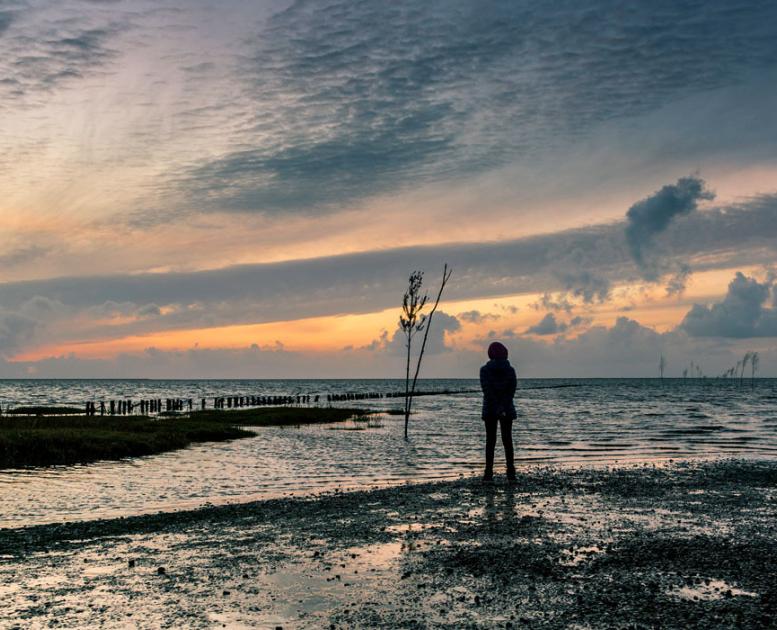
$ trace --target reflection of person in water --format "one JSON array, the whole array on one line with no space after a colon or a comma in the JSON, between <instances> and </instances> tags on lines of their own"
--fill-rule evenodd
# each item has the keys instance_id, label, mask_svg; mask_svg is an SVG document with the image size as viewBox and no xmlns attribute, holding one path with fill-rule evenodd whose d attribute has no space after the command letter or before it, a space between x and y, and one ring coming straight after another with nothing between
<instances>
[{"instance_id":1,"label":"reflection of person in water","mask_svg":"<svg viewBox=\"0 0 777 630\"><path fill-rule=\"evenodd\" d=\"M500 428L507 466L507 480L513 482L516 478L512 437L512 422L517 416L513 401L517 384L515 371L508 361L508 349L500 342L492 342L488 349L489 361L480 368L480 379L483 396L482 418L486 429L486 463L483 480L491 482L493 478L493 464L498 424Z\"/></svg>"}]
</instances>

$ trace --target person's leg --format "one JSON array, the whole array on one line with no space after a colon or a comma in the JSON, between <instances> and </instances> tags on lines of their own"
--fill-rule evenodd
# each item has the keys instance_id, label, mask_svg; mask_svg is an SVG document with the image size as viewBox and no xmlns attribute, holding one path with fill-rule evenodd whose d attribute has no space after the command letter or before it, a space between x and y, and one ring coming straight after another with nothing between
<instances>
[{"instance_id":1,"label":"person's leg","mask_svg":"<svg viewBox=\"0 0 777 630\"><path fill-rule=\"evenodd\" d=\"M486 432L486 447L485 454L486 464L484 474L484 480L490 480L493 475L494 449L495 450L497 427L497 420L484 420Z\"/></svg>"},{"instance_id":2,"label":"person's leg","mask_svg":"<svg viewBox=\"0 0 777 630\"><path fill-rule=\"evenodd\" d=\"M505 453L507 472L508 479L515 479L514 449L512 439L512 419L501 419L500 422L501 435Z\"/></svg>"}]
</instances>

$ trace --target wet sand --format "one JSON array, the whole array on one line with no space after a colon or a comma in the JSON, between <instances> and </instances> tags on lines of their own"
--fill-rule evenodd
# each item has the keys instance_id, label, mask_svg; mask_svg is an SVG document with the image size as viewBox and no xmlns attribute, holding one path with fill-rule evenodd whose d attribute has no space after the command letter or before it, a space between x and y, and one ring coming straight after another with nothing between
<instances>
[{"instance_id":1,"label":"wet sand","mask_svg":"<svg viewBox=\"0 0 777 630\"><path fill-rule=\"evenodd\" d=\"M0 627L311 627L485 627L677 627L768 627L777 619L777 463L727 460L611 469L528 468L520 473L519 484L486 486L472 479L328 495L313 499L292 498L122 519L0 530Z\"/></svg>"}]
</instances>

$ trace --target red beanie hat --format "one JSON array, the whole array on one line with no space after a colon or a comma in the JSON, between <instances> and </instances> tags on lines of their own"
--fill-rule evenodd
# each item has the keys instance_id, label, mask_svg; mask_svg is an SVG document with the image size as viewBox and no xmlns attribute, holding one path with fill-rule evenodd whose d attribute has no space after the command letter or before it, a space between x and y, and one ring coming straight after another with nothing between
<instances>
[{"instance_id":1,"label":"red beanie hat","mask_svg":"<svg viewBox=\"0 0 777 630\"><path fill-rule=\"evenodd\" d=\"M498 342L492 342L488 348L488 355L489 359L508 359L508 350L502 343Z\"/></svg>"}]
</instances>

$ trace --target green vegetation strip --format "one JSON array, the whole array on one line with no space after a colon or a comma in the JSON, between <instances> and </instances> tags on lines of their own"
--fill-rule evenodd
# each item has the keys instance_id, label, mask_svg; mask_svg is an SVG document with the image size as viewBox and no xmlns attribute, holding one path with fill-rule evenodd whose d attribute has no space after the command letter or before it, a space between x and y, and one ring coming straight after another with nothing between
<instances>
[{"instance_id":1,"label":"green vegetation strip","mask_svg":"<svg viewBox=\"0 0 777 630\"><path fill-rule=\"evenodd\" d=\"M282 426L337 422L365 414L363 410L339 408L305 408L279 407L231 411L209 410L173 417L120 416L88 417L58 416L26 418L0 417L0 469L56 465L65 465L148 455L179 449L194 443L231 440L256 435L243 427Z\"/></svg>"}]
</instances>

